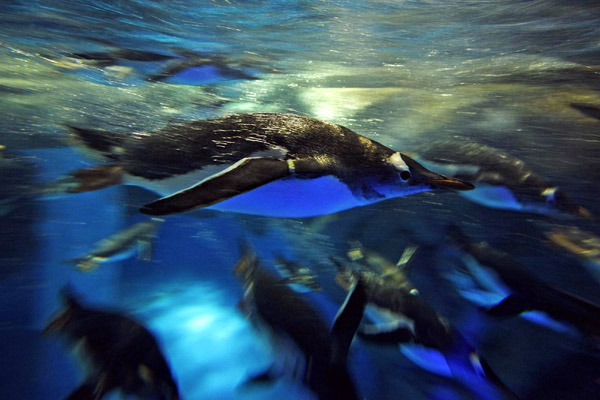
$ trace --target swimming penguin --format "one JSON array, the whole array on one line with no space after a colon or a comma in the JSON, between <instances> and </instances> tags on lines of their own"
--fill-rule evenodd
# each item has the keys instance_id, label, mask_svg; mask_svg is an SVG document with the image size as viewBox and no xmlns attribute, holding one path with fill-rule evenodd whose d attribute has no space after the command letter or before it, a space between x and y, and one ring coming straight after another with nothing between
<instances>
[{"instance_id":1,"label":"swimming penguin","mask_svg":"<svg viewBox=\"0 0 600 400\"><path fill-rule=\"evenodd\" d=\"M147 261L151 260L152 254L152 241L155 237L160 224L165 221L154 217L153 219L139 222L120 231L98 242L90 252L83 256L67 261L68 263L76 265L78 270L86 272L92 271L102 263L116 261L125 259L131 256L137 252L138 258Z\"/></svg>"},{"instance_id":2,"label":"swimming penguin","mask_svg":"<svg viewBox=\"0 0 600 400\"><path fill-rule=\"evenodd\" d=\"M243 285L245 290L241 308L250 318L254 325L271 338L271 342L275 345L279 342L291 341L294 346L285 346L286 349L295 348L301 353L304 363L303 368L294 367L294 372L299 373L302 380L320 400L355 400L359 398L346 364L350 346L361 321L366 303L366 296L362 283L358 282L350 292L339 312L330 330L318 312L300 295L287 286L279 284L279 278L267 271L259 262L256 254L246 248L234 269L234 273ZM281 376L271 370L258 375L254 378L259 381Z\"/></svg>"},{"instance_id":3,"label":"swimming penguin","mask_svg":"<svg viewBox=\"0 0 600 400\"><path fill-rule=\"evenodd\" d=\"M275 260L275 266L277 270L284 278L279 281L279 284L285 284L289 285L297 291L299 292L312 291L322 291L322 287L316 277L315 273L308 267L294 261L289 260L282 255L278 255Z\"/></svg>"},{"instance_id":4,"label":"swimming penguin","mask_svg":"<svg viewBox=\"0 0 600 400\"><path fill-rule=\"evenodd\" d=\"M421 368L438 375L457 379L482 398L497 399L501 398L498 389L511 398L516 398L510 389L500 380L491 367L463 337L415 291L389 280L384 274L379 276L366 269L359 270L348 267L334 258L330 258L339 270L335 280L342 288L349 290L353 282L358 279L362 282L367 298L366 316L375 323L369 325L365 325L357 332L357 336L364 340L378 344L399 345L401 353ZM409 252L414 252L414 247L408 246Z\"/></svg>"},{"instance_id":5,"label":"swimming penguin","mask_svg":"<svg viewBox=\"0 0 600 400\"><path fill-rule=\"evenodd\" d=\"M42 332L46 335L54 334L65 337L74 348L83 352L87 374L83 383L72 392L66 399L75 400L101 399L113 391L121 391L123 395L128 395L165 400L180 400L179 392L168 365L153 335L143 326L130 318L115 312L102 310L84 306L71 290L64 288L61 293L65 306L48 324Z\"/></svg>"},{"instance_id":6,"label":"swimming penguin","mask_svg":"<svg viewBox=\"0 0 600 400\"><path fill-rule=\"evenodd\" d=\"M116 48L112 50L83 53L72 53L64 54L59 57L47 55L40 56L60 69L80 73L85 79L102 84L138 84L148 81L187 85L203 85L232 80L251 80L258 79L248 71L267 72L274 69L262 65L257 59L256 63L247 62L243 59L233 59L217 53L174 52L167 50L159 52L132 49Z\"/></svg>"},{"instance_id":7,"label":"swimming penguin","mask_svg":"<svg viewBox=\"0 0 600 400\"><path fill-rule=\"evenodd\" d=\"M396 320L403 320L404 324L399 324L392 330L380 331L374 326L367 327L365 331L360 332L361 336L368 337L378 341L391 341L396 343L405 342L414 342L439 350L447 348L452 340L451 333L448 323L423 301L421 297L405 287L405 285L397 285L382 275L378 275L369 270L352 268L334 258L330 258L339 271L335 279L336 283L346 290L349 290L356 279L362 281L366 291L368 303L376 309L385 310L380 312L396 315Z\"/></svg>"},{"instance_id":8,"label":"swimming penguin","mask_svg":"<svg viewBox=\"0 0 600 400\"><path fill-rule=\"evenodd\" d=\"M72 180L68 192L81 192L120 183L142 186L165 197L144 206L139 211L151 215L164 215L183 212L203 207L219 210L278 217L307 217L327 214L392 198L442 188L471 191L473 185L457 179L451 179L428 170L412 159L339 125L297 115L272 113L254 113L233 115L168 126L157 132L133 132L129 136L73 127L73 136L90 149L94 150L111 164L77 171L63 179Z\"/></svg>"},{"instance_id":9,"label":"swimming penguin","mask_svg":"<svg viewBox=\"0 0 600 400\"><path fill-rule=\"evenodd\" d=\"M245 71L223 57L217 57L197 56L190 59L176 60L168 62L157 72L147 77L147 81L161 82L186 85L204 85L219 82L225 80L256 80L258 78L245 72Z\"/></svg>"},{"instance_id":10,"label":"swimming penguin","mask_svg":"<svg viewBox=\"0 0 600 400\"><path fill-rule=\"evenodd\" d=\"M487 314L497 317L515 316L527 311L537 310L542 311L555 320L569 323L584 334L593 338L600 338L600 306L569 292L546 283L531 274L507 254L491 247L484 243L473 243L457 226L450 226L449 231L449 239L452 245L462 252L464 261L468 268L482 280L494 280L494 285L504 288L508 295L498 303L486 309Z\"/></svg>"},{"instance_id":11,"label":"swimming penguin","mask_svg":"<svg viewBox=\"0 0 600 400\"><path fill-rule=\"evenodd\" d=\"M554 214L565 213L577 215L586 218L592 218L591 213L583 207L573 204L561 189L545 179L529 167L521 160L498 149L477 143L469 142L445 141L436 141L416 148L409 154L424 166L454 178L461 179L472 182L476 185L475 190L460 192L462 196L474 202L487 207L545 214Z\"/></svg>"}]
</instances>

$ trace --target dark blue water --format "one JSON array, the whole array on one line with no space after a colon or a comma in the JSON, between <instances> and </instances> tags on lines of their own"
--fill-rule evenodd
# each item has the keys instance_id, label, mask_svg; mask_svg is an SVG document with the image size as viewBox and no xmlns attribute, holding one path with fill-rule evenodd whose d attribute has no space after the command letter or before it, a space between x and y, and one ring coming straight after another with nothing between
<instances>
[{"instance_id":1,"label":"dark blue water","mask_svg":"<svg viewBox=\"0 0 600 400\"><path fill-rule=\"evenodd\" d=\"M64 124L87 126L116 132L151 131L170 123L240 112L291 112L335 122L400 151L438 139L469 139L501 149L521 159L594 214L600 214L600 120L570 106L575 103L600 107L600 7L593 1L215 1L6 1L0 4L0 172L2 198L13 199L29 187L54 179L76 168L96 165L96 161L70 149ZM136 187L121 187L42 201L27 199L0 204L0 339L0 399L55 399L65 397L83 376L78 363L60 342L39 336L50 315L59 308L58 290L69 282L91 305L115 307L145 323L158 338L185 399L280 399L311 398L305 387L288 379L262 391L242 392L238 387L247 377L269 366L272 358L266 344L236 308L243 291L230 272L238 257L238 239L246 236L269 266L279 252L311 267L319 276L325 292L307 295L330 322L346 295L334 282L335 269L327 257L345 255L353 239L395 262L408 242L422 241L435 248L447 223L460 224L475 240L484 240L505 251L543 281L600 303L599 285L576 257L549 245L544 230L572 224L600 236L597 223L485 208L452 194L411 196L318 218L291 220L201 211L169 217L161 227L150 263L134 258L104 264L91 273L81 273L63 262L87 252L94 243L142 219L136 208L157 197ZM454 291L431 267L447 261L433 250L419 255L413 278L423 297L458 329L473 340L509 389L523 399L600 399L600 353L579 333L556 331L521 318L490 320ZM476 399L493 397L469 379L442 377L419 368L394 346L379 347L356 340L348 363L364 399Z\"/></svg>"}]
</instances>

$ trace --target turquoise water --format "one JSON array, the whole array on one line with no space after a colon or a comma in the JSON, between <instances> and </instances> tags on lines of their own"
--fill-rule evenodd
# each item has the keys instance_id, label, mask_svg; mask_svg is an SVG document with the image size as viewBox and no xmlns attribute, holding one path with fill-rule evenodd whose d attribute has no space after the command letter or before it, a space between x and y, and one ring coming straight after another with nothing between
<instances>
[{"instance_id":1,"label":"turquoise water","mask_svg":"<svg viewBox=\"0 0 600 400\"><path fill-rule=\"evenodd\" d=\"M78 1L8 1L0 3L0 138L1 198L11 200L0 204L0 332L1 336L0 399L52 399L65 397L82 378L82 369L60 341L40 337L40 330L59 307L58 290L69 282L89 304L118 309L141 320L157 337L185 399L280 399L311 398L305 387L289 378L254 392L239 389L245 379L270 365L273 356L265 342L235 307L244 292L230 271L238 259L238 238L247 237L270 268L279 253L314 269L325 291L306 295L331 322L346 293L333 282L336 271L328 256L344 257L355 239L395 263L409 242L437 248L447 223L459 224L473 237L501 249L542 280L594 302L600 302L599 285L581 259L550 244L544 232L572 225L600 236L596 221L485 208L452 193L420 194L317 218L283 219L204 211L168 217L157 234L151 262L133 258L104 264L87 274L64 262L87 252L98 241L145 218L136 209L157 197L139 188L120 186L82 194L43 200L17 197L25 191L76 169L97 165L97 161L68 147L66 124L118 132L153 131L171 123L241 112L291 112L337 123L397 150L408 150L435 140L473 140L508 152L563 189L574 201L599 216L600 120L571 106L579 103L600 109L600 7L593 1L536 1ZM522 318L490 319L463 297L435 269L449 260L430 250L415 258L411 276L423 297L485 355L501 380L521 399L600 399L598 348L573 329L559 330ZM395 346L378 346L355 340L348 363L363 399L455 399L506 398L471 377L449 377L421 369Z\"/></svg>"}]
</instances>

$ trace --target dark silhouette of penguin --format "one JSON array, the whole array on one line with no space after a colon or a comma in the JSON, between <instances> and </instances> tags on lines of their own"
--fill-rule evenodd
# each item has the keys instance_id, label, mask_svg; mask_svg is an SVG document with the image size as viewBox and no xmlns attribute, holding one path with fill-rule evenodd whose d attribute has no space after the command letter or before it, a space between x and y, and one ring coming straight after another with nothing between
<instances>
[{"instance_id":1,"label":"dark silhouette of penguin","mask_svg":"<svg viewBox=\"0 0 600 400\"><path fill-rule=\"evenodd\" d=\"M166 197L143 206L141 212L152 215L166 215L204 207L219 210L280 217L307 217L331 213L388 199L431 190L438 187L459 190L474 189L471 184L431 172L412 159L339 125L292 114L257 113L233 115L172 125L153 133L139 132L123 135L72 127L73 135L89 149L101 154L109 165L77 171L67 178L69 185L67 191L80 192L120 183L142 186Z\"/></svg>"},{"instance_id":2,"label":"dark silhouette of penguin","mask_svg":"<svg viewBox=\"0 0 600 400\"><path fill-rule=\"evenodd\" d=\"M63 309L51 320L43 331L45 335L55 334L66 338L71 345L82 352L89 368L83 383L67 396L65 400L99 400L117 389L125 395L133 395L143 399L180 400L179 392L168 365L154 337L144 326L130 318L115 312L86 307L79 301L71 290L64 288L61 293L65 304Z\"/></svg>"},{"instance_id":3,"label":"dark silhouette of penguin","mask_svg":"<svg viewBox=\"0 0 600 400\"><path fill-rule=\"evenodd\" d=\"M363 284L359 281L352 289L337 315L331 330L319 314L304 297L287 286L279 283L280 279L265 269L259 262L256 255L246 247L233 272L238 277L245 289L241 307L261 332L267 332L278 340L291 340L304 357L304 368L302 372L302 381L322 400L357 400L359 397L346 366L349 349L362 318L366 304L366 295ZM254 380L263 380L277 374L269 371L257 376Z\"/></svg>"}]
</instances>

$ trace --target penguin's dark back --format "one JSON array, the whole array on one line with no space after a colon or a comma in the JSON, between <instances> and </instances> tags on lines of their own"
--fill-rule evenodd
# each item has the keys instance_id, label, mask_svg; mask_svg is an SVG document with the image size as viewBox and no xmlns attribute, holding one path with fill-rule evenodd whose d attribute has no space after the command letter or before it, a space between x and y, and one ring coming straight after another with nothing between
<instances>
[{"instance_id":1,"label":"penguin's dark back","mask_svg":"<svg viewBox=\"0 0 600 400\"><path fill-rule=\"evenodd\" d=\"M136 321L119 313L83 307L72 309L71 317L58 334L65 335L67 339L73 343L78 343L81 339L85 339L86 350L94 362L103 367L116 359L133 364L144 362L148 364L157 371L170 376L169 368L162 356L159 345L151 333L143 326Z\"/></svg>"},{"instance_id":2,"label":"penguin's dark back","mask_svg":"<svg viewBox=\"0 0 600 400\"><path fill-rule=\"evenodd\" d=\"M200 169L208 165L231 164L245 157L263 154L267 156L280 153L279 157L298 159L314 159L325 167L347 166L352 165L361 170L375 170L381 167L381 161L393 154L393 150L339 125L292 114L262 113L238 114L180 124L172 124L159 131L152 133L133 133L124 140L121 161L126 171L133 175L141 176L150 179L159 179Z\"/></svg>"},{"instance_id":3,"label":"penguin's dark back","mask_svg":"<svg viewBox=\"0 0 600 400\"><path fill-rule=\"evenodd\" d=\"M419 146L413 150L426 160L433 162L476 166L480 168L475 174L455 174L456 178L474 181L494 182L498 184L519 185L535 189L548 186L547 182L521 160L501 150L478 143L466 141L437 141Z\"/></svg>"}]
</instances>

